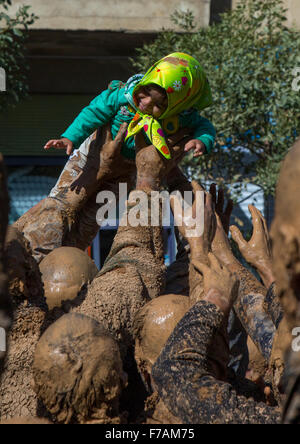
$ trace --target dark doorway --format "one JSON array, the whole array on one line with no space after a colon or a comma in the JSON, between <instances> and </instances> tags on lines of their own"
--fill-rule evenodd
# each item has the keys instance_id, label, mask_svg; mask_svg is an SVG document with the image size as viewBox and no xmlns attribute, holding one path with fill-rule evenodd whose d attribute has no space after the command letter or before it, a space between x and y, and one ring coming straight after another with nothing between
<instances>
[{"instance_id":1,"label":"dark doorway","mask_svg":"<svg viewBox=\"0 0 300 444\"><path fill-rule=\"evenodd\" d=\"M220 22L220 14L226 11L231 10L232 6L232 0L211 0L210 15L210 24L217 23L215 22Z\"/></svg>"}]
</instances>

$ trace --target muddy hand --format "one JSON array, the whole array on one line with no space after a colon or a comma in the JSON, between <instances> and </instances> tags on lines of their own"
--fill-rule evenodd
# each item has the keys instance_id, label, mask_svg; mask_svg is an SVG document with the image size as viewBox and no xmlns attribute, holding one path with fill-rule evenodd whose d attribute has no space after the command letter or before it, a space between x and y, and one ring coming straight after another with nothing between
<instances>
[{"instance_id":1,"label":"muddy hand","mask_svg":"<svg viewBox=\"0 0 300 444\"><path fill-rule=\"evenodd\" d=\"M168 146L171 155L171 159L166 159L153 145L147 146L144 136L142 132L138 133L135 138L136 152L137 180L137 188L141 188L157 190L160 188L162 181L173 168L175 168L184 155L184 147L188 137L190 130L183 129L168 138Z\"/></svg>"},{"instance_id":2,"label":"muddy hand","mask_svg":"<svg viewBox=\"0 0 300 444\"><path fill-rule=\"evenodd\" d=\"M272 255L269 234L266 222L260 211L253 206L249 204L249 210L252 216L253 230L252 236L249 242L245 240L239 229L235 226L229 227L234 240L237 244L241 253L249 264L256 268L264 282L264 284L268 287L275 281L272 272Z\"/></svg>"},{"instance_id":3,"label":"muddy hand","mask_svg":"<svg viewBox=\"0 0 300 444\"><path fill-rule=\"evenodd\" d=\"M210 193L212 197L212 200L215 206L215 210L217 222L216 233L212 245L212 251L224 265L229 265L236 262L236 260L232 252L228 237L230 219L233 208L233 201L230 199L227 204L227 205L224 211L224 205L225 201L224 196L224 190L220 188L217 194L217 189L216 184L212 184L210 188Z\"/></svg>"},{"instance_id":4,"label":"muddy hand","mask_svg":"<svg viewBox=\"0 0 300 444\"><path fill-rule=\"evenodd\" d=\"M191 183L193 190L193 201L192 205L184 202L181 193L172 194L170 201L176 224L182 236L186 238L190 245L192 258L204 259L211 250L211 244L215 235L216 225L216 220L211 195L205 192L202 186L195 181ZM204 226L201 227L200 221L204 214ZM203 206L203 192L204 194L204 209ZM184 204L184 212L182 209Z\"/></svg>"},{"instance_id":5,"label":"muddy hand","mask_svg":"<svg viewBox=\"0 0 300 444\"><path fill-rule=\"evenodd\" d=\"M80 175L71 184L70 189L78 194L83 194L84 189L85 197L86 198L90 197L93 193L97 191L103 182L118 177L124 168L123 164L125 161L121 154L121 150L127 128L127 124L123 124L113 141L110 126L110 125L105 126L104 128L95 132L92 142L90 144L86 163Z\"/></svg>"},{"instance_id":6,"label":"muddy hand","mask_svg":"<svg viewBox=\"0 0 300 444\"><path fill-rule=\"evenodd\" d=\"M213 198L213 201L215 205L215 209L217 214L220 218L225 232L228 236L230 223L230 218L232 213L233 207L233 200L229 199L226 207L224 211L224 207L225 200L224 195L224 190L221 188L218 189L218 196L217 193L217 189L216 184L212 184L210 188L210 192Z\"/></svg>"},{"instance_id":7,"label":"muddy hand","mask_svg":"<svg viewBox=\"0 0 300 444\"><path fill-rule=\"evenodd\" d=\"M125 160L121 154L122 146L125 138L128 125L127 123L123 123L120 128L115 138L113 140L110 125L107 125L102 132L100 136L100 142L97 138L95 143L99 143L99 146L102 146L100 153L100 170L97 176L97 180L104 179L106 180L112 178L117 177L124 166Z\"/></svg>"},{"instance_id":8,"label":"muddy hand","mask_svg":"<svg viewBox=\"0 0 300 444\"><path fill-rule=\"evenodd\" d=\"M227 234L225 232L219 215L216 215L217 223L216 233L212 245L212 251L222 263L227 266L238 263L238 262L233 253L230 244Z\"/></svg>"},{"instance_id":9,"label":"muddy hand","mask_svg":"<svg viewBox=\"0 0 300 444\"><path fill-rule=\"evenodd\" d=\"M226 314L228 314L232 307L238 295L239 283L239 279L227 269L227 267L222 265L212 253L209 253L208 257L209 261L209 266L199 261L195 260L192 261L192 266L203 275L204 283L204 292L205 296L203 299L216 305Z\"/></svg>"}]
</instances>

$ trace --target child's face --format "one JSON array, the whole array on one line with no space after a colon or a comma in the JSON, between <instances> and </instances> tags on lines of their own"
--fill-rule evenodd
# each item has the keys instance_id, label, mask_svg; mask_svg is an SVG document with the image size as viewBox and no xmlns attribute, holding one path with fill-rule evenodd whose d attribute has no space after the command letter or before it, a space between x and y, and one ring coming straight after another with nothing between
<instances>
[{"instance_id":1,"label":"child's face","mask_svg":"<svg viewBox=\"0 0 300 444\"><path fill-rule=\"evenodd\" d=\"M135 94L135 97L138 107L142 113L151 115L156 118L158 118L164 113L167 108L168 100L166 92L161 88L155 85L147 85L145 86L141 86Z\"/></svg>"}]
</instances>

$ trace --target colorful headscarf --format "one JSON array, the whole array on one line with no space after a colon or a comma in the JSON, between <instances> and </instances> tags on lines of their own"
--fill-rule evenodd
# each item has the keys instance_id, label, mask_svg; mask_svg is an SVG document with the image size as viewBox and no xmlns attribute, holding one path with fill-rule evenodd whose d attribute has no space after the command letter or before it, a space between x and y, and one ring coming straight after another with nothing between
<instances>
[{"instance_id":1,"label":"colorful headscarf","mask_svg":"<svg viewBox=\"0 0 300 444\"><path fill-rule=\"evenodd\" d=\"M159 61L150 68L141 80L135 87L132 94L133 98L135 93L141 86L145 86L151 84L155 84L161 87L166 91L168 99L167 109L159 118L164 124L169 121L178 120L178 115L183 111L191 108L195 108L201 110L212 104L212 95L208 80L203 69L195 58L183 53L172 53ZM128 128L126 139L135 135L143 129L152 143L162 154L167 159L171 158L162 126L153 116L144 114L139 109Z\"/></svg>"}]
</instances>

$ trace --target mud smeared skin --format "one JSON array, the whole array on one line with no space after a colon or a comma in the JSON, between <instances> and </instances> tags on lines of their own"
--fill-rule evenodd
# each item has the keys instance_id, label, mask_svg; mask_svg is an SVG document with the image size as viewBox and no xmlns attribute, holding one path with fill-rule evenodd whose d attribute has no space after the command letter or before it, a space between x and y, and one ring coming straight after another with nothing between
<instances>
[{"instance_id":1,"label":"mud smeared skin","mask_svg":"<svg viewBox=\"0 0 300 444\"><path fill-rule=\"evenodd\" d=\"M283 326L289 334L281 335L277 338L277 347L279 358L272 358L279 375L282 368L282 353L284 349L287 356L285 370L285 392L287 396L283 416L283 423L300 423L299 407L300 401L300 353L292 350L287 340L293 329L299 327L300 323L300 278L300 248L300 213L299 190L300 156L300 139L289 152L284 160L277 185L276 196L275 217L271 231L271 237L273 245L273 269L276 280L276 291L282 305L284 312Z\"/></svg>"},{"instance_id":2,"label":"mud smeared skin","mask_svg":"<svg viewBox=\"0 0 300 444\"><path fill-rule=\"evenodd\" d=\"M299 304L300 300L299 287L299 279L300 257L299 251L300 239L300 220L299 187L300 159L300 140L288 153L282 166L277 187L276 195L275 217L271 231L271 236L273 244L273 265L274 273L276 278L277 292L281 301L287 321L291 329L300 325L300 313Z\"/></svg>"},{"instance_id":3,"label":"mud smeared skin","mask_svg":"<svg viewBox=\"0 0 300 444\"><path fill-rule=\"evenodd\" d=\"M187 241L180 233L177 227L175 227L175 233L177 244L177 252L176 261L171 264L167 269L166 280L166 294L176 294L188 296L190 292L189 285L189 264L190 248ZM193 189L190 182L187 179L178 166L171 171L167 177L167 184L169 188L169 192L179 191L184 198L184 192L192 192Z\"/></svg>"},{"instance_id":4,"label":"mud smeared skin","mask_svg":"<svg viewBox=\"0 0 300 444\"><path fill-rule=\"evenodd\" d=\"M268 361L270 357L274 337L276 329L270 317L266 312L264 308L264 302L267 291L248 270L241 266L238 272L240 279L240 287L239 296L234 306L234 308L242 324L254 343L258 348L264 358Z\"/></svg>"},{"instance_id":5,"label":"mud smeared skin","mask_svg":"<svg viewBox=\"0 0 300 444\"><path fill-rule=\"evenodd\" d=\"M62 247L64 236L75 219L75 215L71 211L67 212L67 209L61 202L49 197L44 199L22 216L19 220L15 222L14 227L20 231L29 242L35 259L39 263L48 254L56 248Z\"/></svg>"},{"instance_id":6,"label":"mud smeared skin","mask_svg":"<svg viewBox=\"0 0 300 444\"><path fill-rule=\"evenodd\" d=\"M167 340L177 324L190 307L190 302L188 297L170 294L158 297L147 304L137 313L134 323L135 349L135 357L140 373L144 377L146 382L151 374L151 370L153 365L160 354Z\"/></svg>"},{"instance_id":7,"label":"mud smeared skin","mask_svg":"<svg viewBox=\"0 0 300 444\"><path fill-rule=\"evenodd\" d=\"M92 281L98 272L98 270L95 264L86 253L76 248L68 247L61 247L50 253L40 264L40 270L42 274L42 279L44 286L44 292L49 310L51 310L55 307L61 307L64 302L74 300L85 286Z\"/></svg>"},{"instance_id":8,"label":"mud smeared skin","mask_svg":"<svg viewBox=\"0 0 300 444\"><path fill-rule=\"evenodd\" d=\"M134 324L135 346L135 358L140 373L148 392L152 393L151 378L151 373L152 367L162 350L170 335L179 321L190 308L190 302L188 297L170 294L158 297L150 302L137 313ZM151 424L159 423L162 424L172 423L173 424L180 423L179 419L174 417L157 395L153 394L146 400L143 422Z\"/></svg>"},{"instance_id":9,"label":"mud smeared skin","mask_svg":"<svg viewBox=\"0 0 300 444\"><path fill-rule=\"evenodd\" d=\"M110 130L107 128L101 132L99 131L85 141L78 151L76 150L67 163L56 185L50 193L50 197L57 199L65 205L70 206L74 209L76 216L74 223L69 227L69 231L65 234L63 245L76 247L84 250L92 241L99 230L99 226L96 221L96 214L101 205L97 204L96 200L98 192L102 190L113 192L118 200L119 194L119 183L127 184L128 192L134 188L136 173L136 169L135 162L125 159L120 153L120 136L118 136L112 141L110 135Z\"/></svg>"},{"instance_id":10,"label":"mud smeared skin","mask_svg":"<svg viewBox=\"0 0 300 444\"><path fill-rule=\"evenodd\" d=\"M39 263L48 254L56 248L64 246L72 246L85 250L93 240L99 229L96 219L96 214L101 205L95 203L97 194L101 189L114 191L118 197L117 183L123 182L127 184L129 190L133 188L135 177L135 164L129 161L117 162L121 155L118 150L120 143L117 137L111 142L107 137L109 130L105 130L95 139L96 133L86 140L80 148L69 159L56 185L50 193L48 197L27 212L15 223L15 227L24 234L31 246L35 260Z\"/></svg>"},{"instance_id":11,"label":"mud smeared skin","mask_svg":"<svg viewBox=\"0 0 300 444\"><path fill-rule=\"evenodd\" d=\"M41 274L38 266L33 257L29 243L19 231L14 227L9 227L7 233L5 245L5 252L9 281L9 292L11 297L23 299L38 300L43 296L43 285L41 279Z\"/></svg>"},{"instance_id":12,"label":"mud smeared skin","mask_svg":"<svg viewBox=\"0 0 300 444\"><path fill-rule=\"evenodd\" d=\"M16 229L12 229L8 237L9 241L6 248L12 266L15 261L16 266L12 268L14 275L13 285L9 285L13 289L12 298L14 310L14 321L8 339L9 350L4 363L4 370L0 380L0 418L7 419L16 416L29 416L33 417L46 414L45 410L39 408L38 398L32 387L32 364L35 347L45 326L54 321L64 313L61 309L49 316L46 300L43 295L43 290L37 291L29 290L32 286L36 285L35 289L37 290L41 277L36 261L32 257L28 243ZM45 272L49 279L62 279L60 290L69 290L63 292L63 299L74 296L85 281L91 280L97 272L95 265L82 251L71 248L66 252L64 247L61 252L59 248L51 254L55 257L45 258L46 264L44 264ZM55 265L55 259L58 259L59 271L55 274L51 266ZM77 276L72 273L75 259L75 266L81 267L77 272ZM39 275L34 280L32 273L27 271L37 270ZM68 251L71 250L71 259ZM64 285L71 286L65 289ZM69 263L65 263L69 257ZM73 288L71 280L73 276ZM18 272L22 273L20 278ZM63 268L67 265L67 270Z\"/></svg>"},{"instance_id":13,"label":"mud smeared skin","mask_svg":"<svg viewBox=\"0 0 300 444\"><path fill-rule=\"evenodd\" d=\"M37 416L38 412L38 400L32 388L32 369L33 355L36 344L40 336L40 331L46 315L42 308L33 306L29 306L26 300L19 305L15 311L13 325L8 336L8 351L4 361L3 372L0 378L0 416L1 420L8 419L18 416Z\"/></svg>"},{"instance_id":14,"label":"mud smeared skin","mask_svg":"<svg viewBox=\"0 0 300 444\"><path fill-rule=\"evenodd\" d=\"M61 423L120 423L118 408L118 400L124 384L124 378L119 350L116 343L102 326L93 319L77 314L69 314L62 317L48 328L41 338L36 348L33 366L35 389L39 397L52 415Z\"/></svg>"},{"instance_id":15,"label":"mud smeared skin","mask_svg":"<svg viewBox=\"0 0 300 444\"><path fill-rule=\"evenodd\" d=\"M136 139L137 153L136 161L137 173L137 180L136 191L144 191L147 195L146 206L140 210L141 214L148 214L147 226L134 227L123 221L138 203L133 193L129 197L127 212L124 215L110 253L101 272L97 275L88 290L87 295L80 307L74 308L74 312L79 312L93 317L103 325L119 343L122 359L126 355L128 348L134 345L133 328L133 322L136 314L146 303L162 294L165 283L165 267L163 261L163 251L162 226L151 227L151 217L155 217L161 222L161 208L151 208L151 192L160 188L163 179L170 170L175 167L183 152L185 139L171 148L172 160L168 161L152 146L145 146L144 138L139 134ZM173 135L174 143L176 142L178 135ZM179 133L179 140L183 138Z\"/></svg>"},{"instance_id":16,"label":"mud smeared skin","mask_svg":"<svg viewBox=\"0 0 300 444\"><path fill-rule=\"evenodd\" d=\"M11 292L11 301L14 313L14 317L11 329L7 337L7 344L8 350L3 365L3 371L0 377L0 419L8 419L16 416L35 417L38 413L38 400L32 388L32 365L35 346L40 336L40 331L46 315L47 307L43 294L40 275L37 264L32 257L28 243L16 229L10 229L7 238L6 251L9 267L9 275L12 280L9 285Z\"/></svg>"},{"instance_id":17,"label":"mud smeared skin","mask_svg":"<svg viewBox=\"0 0 300 444\"><path fill-rule=\"evenodd\" d=\"M4 253L4 245L6 233L8 222L9 200L6 182L6 175L3 160L2 154L0 154L0 209L1 207L0 216L0 328L8 329L11 323L12 312L10 302L8 296L8 281L6 271ZM4 356L4 352L0 352L0 361Z\"/></svg>"},{"instance_id":18,"label":"mud smeared skin","mask_svg":"<svg viewBox=\"0 0 300 444\"><path fill-rule=\"evenodd\" d=\"M156 387L161 398L173 414L177 416L186 424L200 423L204 424L235 423L245 424L250 423L280 423L280 411L275 408L268 407L264 404L256 402L252 399L248 399L241 393L235 390L235 386L216 380L211 371L208 356L208 349L213 339L220 327L224 319L224 315L216 306L205 301L200 301L187 313L177 326L168 341L162 353L153 367L152 374Z\"/></svg>"},{"instance_id":19,"label":"mud smeared skin","mask_svg":"<svg viewBox=\"0 0 300 444\"><path fill-rule=\"evenodd\" d=\"M103 268L89 288L85 300L78 306L72 307L72 314L77 313L88 315L101 323L113 336L120 344L123 359L127 354L128 350L133 346L133 320L137 311L150 300L160 295L164 285L164 273L162 235L162 227L151 227L150 222L147 227L120 226L109 256ZM156 177L149 177L151 183L158 184L163 176L166 168L164 160L154 156L159 168L152 168L150 173ZM153 160L153 153L158 151L153 147L147 147L144 152L140 152L137 168L140 173L144 166ZM146 185L139 179L137 189L149 191L149 181ZM137 204L129 197L128 212ZM149 194L146 203L147 209L151 207ZM66 417L59 417L59 421L70 420ZM53 396L58 396L55 387L53 387ZM159 217L162 209L157 209ZM180 148L183 150L184 142ZM164 164L162 168L160 163Z\"/></svg>"},{"instance_id":20,"label":"mud smeared skin","mask_svg":"<svg viewBox=\"0 0 300 444\"><path fill-rule=\"evenodd\" d=\"M46 419L42 418L26 417L14 417L14 418L7 420L2 421L1 420L0 425L51 425L52 423Z\"/></svg>"},{"instance_id":21,"label":"mud smeared skin","mask_svg":"<svg viewBox=\"0 0 300 444\"><path fill-rule=\"evenodd\" d=\"M82 306L74 308L74 311L85 312L106 324L121 341L125 355L129 345L133 345L132 330L132 323L136 311L152 298L157 297L161 292L164 281L164 272L161 227L153 227L121 227L116 238L111 254L99 278L94 280L96 291L83 302ZM11 333L10 353L7 357L1 385L1 414L4 419L16 416L36 416L37 408L37 399L35 394L30 390L32 354L46 316L46 305L44 300L28 301L16 302L16 314L14 326ZM60 203L57 199L49 198L46 202L42 202L38 208L33 210L32 216L38 214L39 222L33 217L30 222L28 215L24 217L25 227L24 231L36 223L36 228L41 224L44 230L48 223L43 217L47 212L50 217L57 213L54 204ZM49 249L40 246L38 232L31 231L32 235L36 240L36 245L42 255L50 252L53 246L52 227L57 240L56 247L60 244L64 234L62 227L66 221L72 221L73 214L66 215L72 219L61 219L57 225L49 225ZM91 420L106 421L107 412L97 405L97 412L93 412ZM58 417L59 421L70 421L74 411L69 410ZM85 411L81 403L77 421L83 421ZM147 158L140 153L139 157L143 165L147 164ZM49 211L47 202L53 204L54 212ZM58 395L54 386L51 389L55 399ZM164 168L158 168L159 173L163 176L165 172ZM59 213L59 217L65 212L63 208ZM156 177L154 181L156 184L160 178ZM139 180L140 190L144 188ZM113 407L110 416L114 414ZM89 402L89 398L83 402ZM16 383L16 374L18 379Z\"/></svg>"},{"instance_id":22,"label":"mud smeared skin","mask_svg":"<svg viewBox=\"0 0 300 444\"><path fill-rule=\"evenodd\" d=\"M155 190L160 190L162 183L177 166L180 161L184 156L184 147L186 143L190 138L191 129L181 129L176 134L169 136L168 140L169 148L171 155L171 159L167 160L156 150L153 149L153 146L145 146L145 139L141 132L135 137L136 151L137 181L136 188L146 190L144 191Z\"/></svg>"},{"instance_id":23,"label":"mud smeared skin","mask_svg":"<svg viewBox=\"0 0 300 444\"><path fill-rule=\"evenodd\" d=\"M226 422L253 423L260 422L267 423L278 422L280 418L279 411L268 410L266 406L240 396L253 396L256 392L250 383L246 384L235 380L229 384L221 383L220 368L217 362L220 357L220 352L216 352L216 360L211 355L211 351L227 321L227 316L237 295L238 288L232 287L235 281L231 273L237 273L242 280L242 290L239 295L239 304L244 308L241 297L247 297L250 301L250 307L244 310L244 320L248 322L250 329L259 326L260 315L267 320L267 316L263 309L264 295L258 295L257 283L261 290L258 282L252 280L233 256L219 216L217 222L217 232L213 245L214 252L219 255L220 259L226 267L222 267L215 256L209 253L213 230L212 219L207 212L206 217L208 221L203 239L189 239L191 250L191 260L195 270L190 276L191 295L196 303L175 329L161 355L158 359L152 371L154 383L163 402L174 415L179 417L184 423L222 423ZM196 326L196 320L192 318L192 313L202 307L201 325ZM197 272L203 275L203 287L199 286L200 281ZM266 419L259 418L264 412L268 415ZM258 313L252 307L260 305ZM263 400L259 390L257 400ZM263 328L259 332L260 336L266 333ZM270 328L276 329L269 319ZM249 292L255 290L252 298ZM266 343L264 335L262 344ZM184 228L180 229L184 236ZM218 320L218 311L221 316Z\"/></svg>"},{"instance_id":24,"label":"mud smeared skin","mask_svg":"<svg viewBox=\"0 0 300 444\"><path fill-rule=\"evenodd\" d=\"M272 271L272 255L270 239L266 221L259 210L250 204L249 209L252 217L253 231L251 239L247 242L243 237L240 231L236 226L232 226L230 230L233 238L238 245L241 253L249 264L256 268L262 279L266 288L269 288L275 280Z\"/></svg>"},{"instance_id":25,"label":"mud smeared skin","mask_svg":"<svg viewBox=\"0 0 300 444\"><path fill-rule=\"evenodd\" d=\"M288 326L285 316L280 323L275 335L273 344L272 351L269 363L269 367L271 372L272 382L275 397L279 405L283 404L282 403L282 396L281 396L283 387L281 387L281 378L283 377L285 369L285 355L287 350L291 349L292 336Z\"/></svg>"},{"instance_id":26,"label":"mud smeared skin","mask_svg":"<svg viewBox=\"0 0 300 444\"><path fill-rule=\"evenodd\" d=\"M285 389L286 387L285 393L287 394L283 410L283 424L300 424L300 383L300 364L299 353L295 353L290 349L286 354L285 363Z\"/></svg>"},{"instance_id":27,"label":"mud smeared skin","mask_svg":"<svg viewBox=\"0 0 300 444\"><path fill-rule=\"evenodd\" d=\"M163 261L163 251L161 227L130 227L120 226L109 255L103 268L93 281L81 306L72 310L93 317L105 327L119 343L122 356L126 354L128 347L133 345L133 321L137 311L152 299L157 297L163 292L165 268ZM150 195L147 204L150 204Z\"/></svg>"},{"instance_id":28,"label":"mud smeared skin","mask_svg":"<svg viewBox=\"0 0 300 444\"><path fill-rule=\"evenodd\" d=\"M205 193L204 218L204 225L205 229L202 237L187 237L187 230L188 226L185 220L179 225L179 229L181 236L185 237L189 243L191 263L189 269L189 279L190 297L191 305L205 297L205 281L201 272L195 264L209 264L209 260L208 256L210 253L216 229L216 217L213 206L213 196L209 193ZM228 319L226 318L212 345L210 352L210 361L218 378L222 380L227 380L227 368L229 361L229 353L227 327ZM196 182L194 181L191 183L194 194L204 189ZM195 216L195 200L192 207L193 218ZM210 291L210 284L206 290ZM214 256L214 261L218 260ZM176 221L176 213L175 218Z\"/></svg>"},{"instance_id":29,"label":"mud smeared skin","mask_svg":"<svg viewBox=\"0 0 300 444\"><path fill-rule=\"evenodd\" d=\"M264 302L267 291L248 270L241 266L235 270L239 273L240 281L240 287L239 296L234 305L234 308L242 324L254 343L258 348L264 358L268 361L271 353L274 336L276 329L270 317L266 312L264 308Z\"/></svg>"},{"instance_id":30,"label":"mud smeared skin","mask_svg":"<svg viewBox=\"0 0 300 444\"><path fill-rule=\"evenodd\" d=\"M257 281L253 274L240 264L233 254L227 237L221 224L219 218L217 221L217 229L215 238L213 242L213 251L216 255L228 268L231 272L237 275L240 281L239 295L234 305L235 311L246 331L265 359L268 361L271 352L274 335L276 330L270 316L265 310L265 298L267 293L267 289Z\"/></svg>"},{"instance_id":31,"label":"mud smeared skin","mask_svg":"<svg viewBox=\"0 0 300 444\"><path fill-rule=\"evenodd\" d=\"M14 318L12 327L7 336L7 352L4 360L1 364L0 385L0 416L1 420L19 416L36 416L37 408L37 399L31 388L31 368L34 346L39 334L39 329L44 318L45 303L42 299L43 309L34 306L23 298L32 295L33 304L37 302L38 297L42 297L42 290L40 276L37 265L32 258L28 245L17 230L10 229L6 237L6 229L8 216L8 199L3 168L2 156L0 162L0 240L1 244L0 253L0 327L5 329L9 326L8 305L7 297L8 291L8 279L3 272L3 262L5 257L9 274L9 286L11 293L11 298L10 302L14 311ZM5 236L7 245L4 245Z\"/></svg>"},{"instance_id":32,"label":"mud smeared skin","mask_svg":"<svg viewBox=\"0 0 300 444\"><path fill-rule=\"evenodd\" d=\"M217 190L216 184L212 184L210 187L210 193L212 196L216 214L219 218L223 228L226 235L228 235L229 231L230 221L234 205L233 200L229 198L225 207L225 194L224 189L220 188Z\"/></svg>"}]
</instances>

